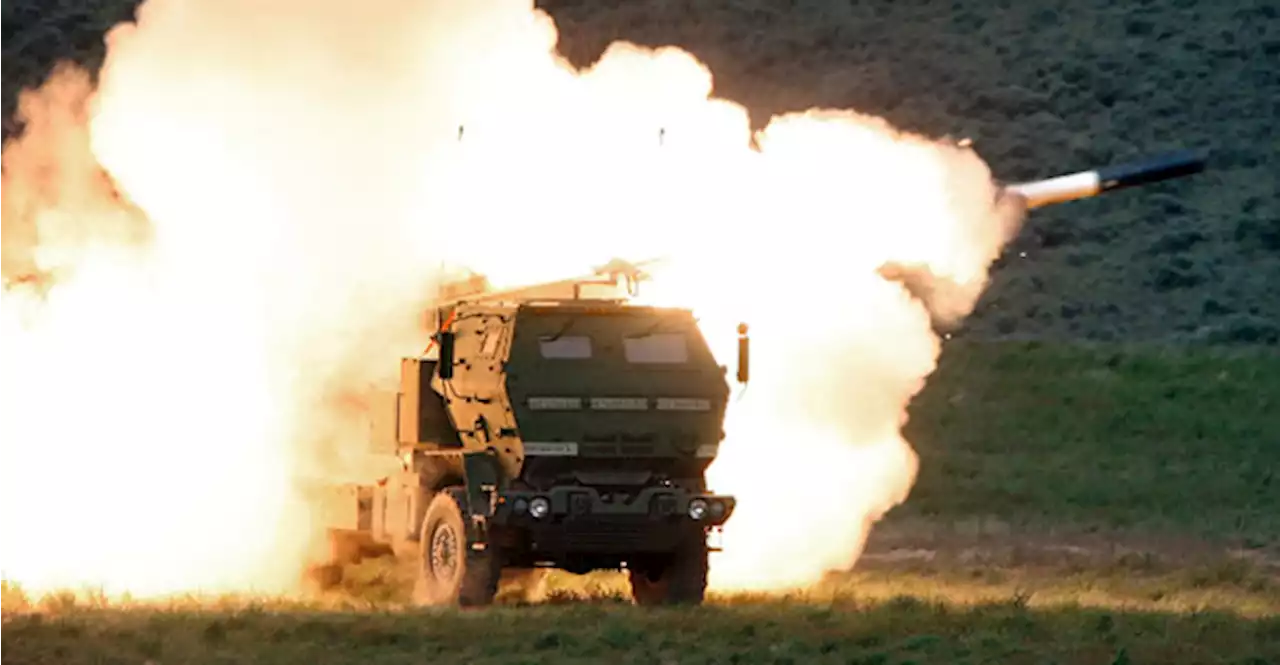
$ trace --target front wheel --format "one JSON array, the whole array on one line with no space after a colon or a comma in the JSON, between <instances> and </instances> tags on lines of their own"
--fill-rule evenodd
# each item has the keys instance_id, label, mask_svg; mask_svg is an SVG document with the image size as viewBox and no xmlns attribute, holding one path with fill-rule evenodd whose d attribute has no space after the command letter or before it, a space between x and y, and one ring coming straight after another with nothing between
<instances>
[{"instance_id":1,"label":"front wheel","mask_svg":"<svg viewBox=\"0 0 1280 665\"><path fill-rule=\"evenodd\" d=\"M708 553L705 539L695 537L683 544L663 563L656 565L648 565L628 570L633 599L637 605L698 605L704 600L708 571Z\"/></svg>"},{"instance_id":2,"label":"front wheel","mask_svg":"<svg viewBox=\"0 0 1280 665\"><path fill-rule=\"evenodd\" d=\"M414 594L414 601L421 605L437 605L483 606L491 603L497 591L501 565L497 557L487 552L472 552L468 545L461 501L457 492L446 490L436 494L429 505L419 534L418 571Z\"/></svg>"}]
</instances>

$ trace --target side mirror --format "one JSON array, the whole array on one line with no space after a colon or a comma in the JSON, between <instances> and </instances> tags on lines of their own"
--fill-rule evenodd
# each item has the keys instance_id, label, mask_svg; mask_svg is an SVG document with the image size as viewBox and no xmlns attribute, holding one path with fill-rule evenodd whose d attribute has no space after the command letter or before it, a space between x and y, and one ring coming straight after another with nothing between
<instances>
[{"instance_id":1,"label":"side mirror","mask_svg":"<svg viewBox=\"0 0 1280 665\"><path fill-rule=\"evenodd\" d=\"M436 339L439 346L438 373L440 378L444 380L450 380L453 376L454 358L456 335L453 331L441 331L436 334Z\"/></svg>"},{"instance_id":2,"label":"side mirror","mask_svg":"<svg viewBox=\"0 0 1280 665\"><path fill-rule=\"evenodd\" d=\"M749 379L749 347L748 326L744 323L740 323L737 328L738 332L738 357L737 380L739 383L746 384Z\"/></svg>"}]
</instances>

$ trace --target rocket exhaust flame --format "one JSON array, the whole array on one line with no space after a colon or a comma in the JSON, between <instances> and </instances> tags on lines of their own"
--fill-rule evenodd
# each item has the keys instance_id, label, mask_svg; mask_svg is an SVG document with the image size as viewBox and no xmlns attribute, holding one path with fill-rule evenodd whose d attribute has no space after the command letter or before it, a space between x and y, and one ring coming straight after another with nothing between
<instances>
[{"instance_id":1,"label":"rocket exhaust flame","mask_svg":"<svg viewBox=\"0 0 1280 665\"><path fill-rule=\"evenodd\" d=\"M291 591L318 531L303 489L307 481L366 480L383 473L359 405L336 408L342 396L396 380L397 357L419 353L427 339L419 324L443 263L469 266L502 287L565 277L610 256L659 257L642 298L694 308L723 365L734 364L737 322L751 322L753 387L734 404L710 481L740 501L711 572L713 589L802 586L856 560L871 522L908 495L918 460L900 433L906 405L935 365L940 346L930 322L967 316L985 284L987 267L1021 222L1023 210L999 194L985 163L971 151L899 132L880 119L849 112L816 111L778 117L753 137L743 107L710 97L711 73L685 51L613 44L595 65L577 72L555 54L556 28L528 2L380 2L350 13L348 3L232 0L147 0L134 23L116 27L88 113L74 114L88 81L64 70L24 106L33 131L4 150L5 288L0 306L4 366L0 404L3 577L37 589L86 583L140 595L193 591ZM924 301L881 272L887 264L917 273L936 286ZM41 296L19 278L38 274L47 286ZM99 164L115 187L95 181Z\"/></svg>"}]
</instances>

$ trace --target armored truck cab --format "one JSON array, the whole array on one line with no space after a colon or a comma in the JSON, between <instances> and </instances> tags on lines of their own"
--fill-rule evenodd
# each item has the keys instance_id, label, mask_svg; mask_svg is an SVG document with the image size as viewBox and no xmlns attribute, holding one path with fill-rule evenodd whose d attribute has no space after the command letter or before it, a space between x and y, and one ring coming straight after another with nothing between
<instances>
[{"instance_id":1,"label":"armored truck cab","mask_svg":"<svg viewBox=\"0 0 1280 665\"><path fill-rule=\"evenodd\" d=\"M394 408L401 473L376 484L348 490L355 500L331 522L341 550L352 552L380 545L416 559L416 600L426 604L482 605L492 601L503 569L558 568L577 573L600 569L627 569L637 604L700 603L706 586L709 531L721 527L734 512L734 498L709 491L704 476L721 443L729 386L690 310L633 305L622 300L574 297L548 298L520 292L463 297L438 307L431 354L401 360L401 382ZM739 380L746 381L746 335L740 336Z\"/></svg>"}]
</instances>

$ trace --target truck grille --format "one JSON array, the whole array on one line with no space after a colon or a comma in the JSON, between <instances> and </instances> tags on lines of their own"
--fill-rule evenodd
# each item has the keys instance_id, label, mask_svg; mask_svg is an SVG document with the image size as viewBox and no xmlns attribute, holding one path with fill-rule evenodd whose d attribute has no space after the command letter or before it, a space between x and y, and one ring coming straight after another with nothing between
<instances>
[{"instance_id":1,"label":"truck grille","mask_svg":"<svg viewBox=\"0 0 1280 665\"><path fill-rule=\"evenodd\" d=\"M620 553L670 550L678 541L681 531L676 525L657 521L627 521L588 519L569 519L557 525L532 527L530 533L535 551L550 552L615 552Z\"/></svg>"},{"instance_id":2,"label":"truck grille","mask_svg":"<svg viewBox=\"0 0 1280 665\"><path fill-rule=\"evenodd\" d=\"M616 486L636 486L649 482L654 478L699 478L709 460L672 456L667 457L564 457L526 458L521 477L531 488L546 489L558 483Z\"/></svg>"},{"instance_id":3,"label":"truck grille","mask_svg":"<svg viewBox=\"0 0 1280 665\"><path fill-rule=\"evenodd\" d=\"M581 445L581 455L588 457L652 457L658 454L658 447L652 443L640 442L585 441Z\"/></svg>"}]
</instances>

